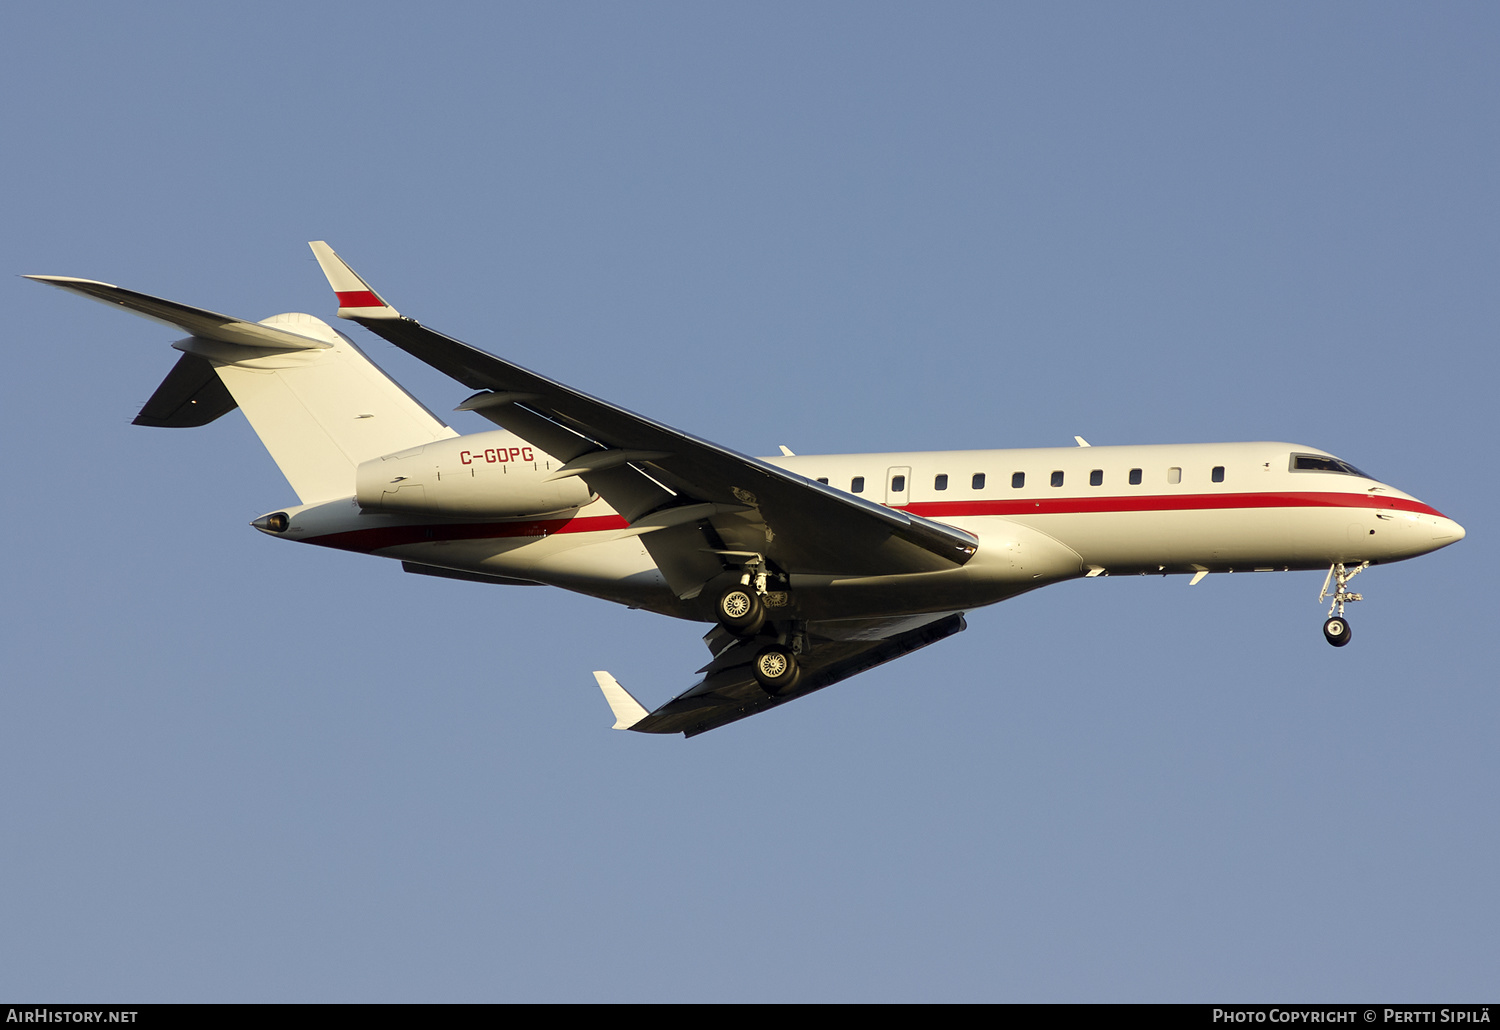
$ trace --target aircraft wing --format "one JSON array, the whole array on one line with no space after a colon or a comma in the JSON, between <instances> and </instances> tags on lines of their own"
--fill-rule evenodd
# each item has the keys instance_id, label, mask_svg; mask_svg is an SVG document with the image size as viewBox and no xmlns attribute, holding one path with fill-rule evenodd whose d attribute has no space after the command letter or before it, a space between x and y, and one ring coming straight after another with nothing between
<instances>
[{"instance_id":1,"label":"aircraft wing","mask_svg":"<svg viewBox=\"0 0 1500 1030\"><path fill-rule=\"evenodd\" d=\"M459 407L476 411L566 463L556 475L579 475L634 526L644 519L661 527L642 538L677 593L688 599L723 568L717 552L763 555L789 574L876 575L945 570L966 563L978 542L961 530L860 498L670 427L574 389L439 333L399 314L325 244L315 241L311 246L340 301L339 316L354 321L478 393Z\"/></svg>"},{"instance_id":2,"label":"aircraft wing","mask_svg":"<svg viewBox=\"0 0 1500 1030\"><path fill-rule=\"evenodd\" d=\"M760 644L736 640L716 627L705 638L711 649L719 648L715 657L703 670L703 680L649 714L607 671L594 674L617 719L615 728L654 733L682 732L688 738L786 703L965 630L963 614L955 612L886 619L808 623L798 663L803 673L794 688L780 696L769 697L756 681L749 666Z\"/></svg>"}]
</instances>

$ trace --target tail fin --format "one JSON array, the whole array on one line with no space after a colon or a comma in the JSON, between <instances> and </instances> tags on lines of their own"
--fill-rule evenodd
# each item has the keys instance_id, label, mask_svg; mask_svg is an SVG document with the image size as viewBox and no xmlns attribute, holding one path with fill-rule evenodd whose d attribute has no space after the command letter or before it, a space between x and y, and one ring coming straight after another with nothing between
<instances>
[{"instance_id":1,"label":"tail fin","mask_svg":"<svg viewBox=\"0 0 1500 1030\"><path fill-rule=\"evenodd\" d=\"M203 425L238 405L304 504L352 496L357 465L372 458L457 435L369 360L349 339L310 314L281 314L260 322L248 322L98 282L64 277L30 276L35 279L176 327L193 335L172 345L185 353L135 421L139 424L177 426ZM207 373L215 370L227 397Z\"/></svg>"}]
</instances>

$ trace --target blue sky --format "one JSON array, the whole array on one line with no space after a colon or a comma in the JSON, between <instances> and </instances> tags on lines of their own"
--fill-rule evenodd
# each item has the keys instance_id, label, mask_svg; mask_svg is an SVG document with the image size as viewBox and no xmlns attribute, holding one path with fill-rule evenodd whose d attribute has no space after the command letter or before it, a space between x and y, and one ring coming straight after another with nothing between
<instances>
[{"instance_id":1,"label":"blue sky","mask_svg":"<svg viewBox=\"0 0 1500 1030\"><path fill-rule=\"evenodd\" d=\"M1259 4L375 5L11 5L0 14L5 268L89 277L248 317L334 308L305 240L326 239L407 315L688 431L752 453L922 449L1284 438L1330 450L1456 517L1470 533L1458 547L1362 575L1350 648L1326 646L1316 574L1069 582L972 615L967 633L790 706L690 741L616 733L589 671L605 667L651 705L686 687L704 658L695 627L556 591L503 589L403 575L395 563L277 543L245 525L294 497L238 413L196 432L128 426L173 360L172 332L17 278L0 279L10 323L0 411L10 468L0 701L0 996L48 1000L1489 1000L1500 961L1493 589L1494 430L1500 16L1489 5ZM439 412L469 393L356 328L374 358Z\"/></svg>"}]
</instances>

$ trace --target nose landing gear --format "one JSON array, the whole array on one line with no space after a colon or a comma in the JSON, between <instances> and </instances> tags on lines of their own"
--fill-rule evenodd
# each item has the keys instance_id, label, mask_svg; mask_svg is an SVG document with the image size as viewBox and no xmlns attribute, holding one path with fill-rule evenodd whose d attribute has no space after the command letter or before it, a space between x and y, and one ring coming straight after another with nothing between
<instances>
[{"instance_id":1,"label":"nose landing gear","mask_svg":"<svg viewBox=\"0 0 1500 1030\"><path fill-rule=\"evenodd\" d=\"M1344 607L1346 603L1362 600L1362 595L1348 590L1348 582L1356 575L1369 567L1370 562L1366 561L1351 570L1342 563L1335 563L1331 566L1319 597L1320 601L1330 596L1330 584L1334 585L1328 617L1323 626L1324 637L1331 646L1340 647L1347 645L1352 638L1352 630L1344 615Z\"/></svg>"}]
</instances>

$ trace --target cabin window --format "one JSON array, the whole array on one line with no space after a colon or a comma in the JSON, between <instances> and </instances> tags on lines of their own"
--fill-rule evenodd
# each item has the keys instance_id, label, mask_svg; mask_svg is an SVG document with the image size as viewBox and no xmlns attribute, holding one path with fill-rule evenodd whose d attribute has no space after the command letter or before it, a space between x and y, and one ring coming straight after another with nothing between
<instances>
[{"instance_id":1,"label":"cabin window","mask_svg":"<svg viewBox=\"0 0 1500 1030\"><path fill-rule=\"evenodd\" d=\"M972 479L972 489L977 490L982 490L985 485L986 473L974 473Z\"/></svg>"},{"instance_id":2,"label":"cabin window","mask_svg":"<svg viewBox=\"0 0 1500 1030\"><path fill-rule=\"evenodd\" d=\"M906 479L905 475L896 475L891 478L890 488L891 492L896 493L904 492L906 488Z\"/></svg>"},{"instance_id":3,"label":"cabin window","mask_svg":"<svg viewBox=\"0 0 1500 1030\"><path fill-rule=\"evenodd\" d=\"M829 481L828 477L819 477L816 481L824 485L828 485Z\"/></svg>"},{"instance_id":4,"label":"cabin window","mask_svg":"<svg viewBox=\"0 0 1500 1030\"><path fill-rule=\"evenodd\" d=\"M938 474L934 480L934 489L938 491L945 491L948 486L948 474Z\"/></svg>"},{"instance_id":5,"label":"cabin window","mask_svg":"<svg viewBox=\"0 0 1500 1030\"><path fill-rule=\"evenodd\" d=\"M861 476L857 476L852 479L851 486L851 492L856 493L863 493L865 486L865 477Z\"/></svg>"},{"instance_id":6,"label":"cabin window","mask_svg":"<svg viewBox=\"0 0 1500 1030\"><path fill-rule=\"evenodd\" d=\"M1129 472L1129 483L1132 485L1140 485L1142 482L1142 469L1138 468L1132 468Z\"/></svg>"},{"instance_id":7,"label":"cabin window","mask_svg":"<svg viewBox=\"0 0 1500 1030\"><path fill-rule=\"evenodd\" d=\"M1060 470L1054 470L1051 474L1051 486L1055 488L1063 486L1064 480L1064 472Z\"/></svg>"},{"instance_id":8,"label":"cabin window","mask_svg":"<svg viewBox=\"0 0 1500 1030\"><path fill-rule=\"evenodd\" d=\"M1180 484L1182 471L1180 467L1170 467L1167 471L1167 482L1170 484Z\"/></svg>"},{"instance_id":9,"label":"cabin window","mask_svg":"<svg viewBox=\"0 0 1500 1030\"><path fill-rule=\"evenodd\" d=\"M1211 478L1213 483L1223 483L1225 480L1225 466L1217 466L1212 469Z\"/></svg>"},{"instance_id":10,"label":"cabin window","mask_svg":"<svg viewBox=\"0 0 1500 1030\"><path fill-rule=\"evenodd\" d=\"M1019 489L1024 487L1025 483L1025 472L1014 472L1011 479L1011 484L1013 489Z\"/></svg>"},{"instance_id":11,"label":"cabin window","mask_svg":"<svg viewBox=\"0 0 1500 1030\"><path fill-rule=\"evenodd\" d=\"M1096 487L1103 485L1103 471L1099 469L1091 470L1090 477L1090 485Z\"/></svg>"}]
</instances>

